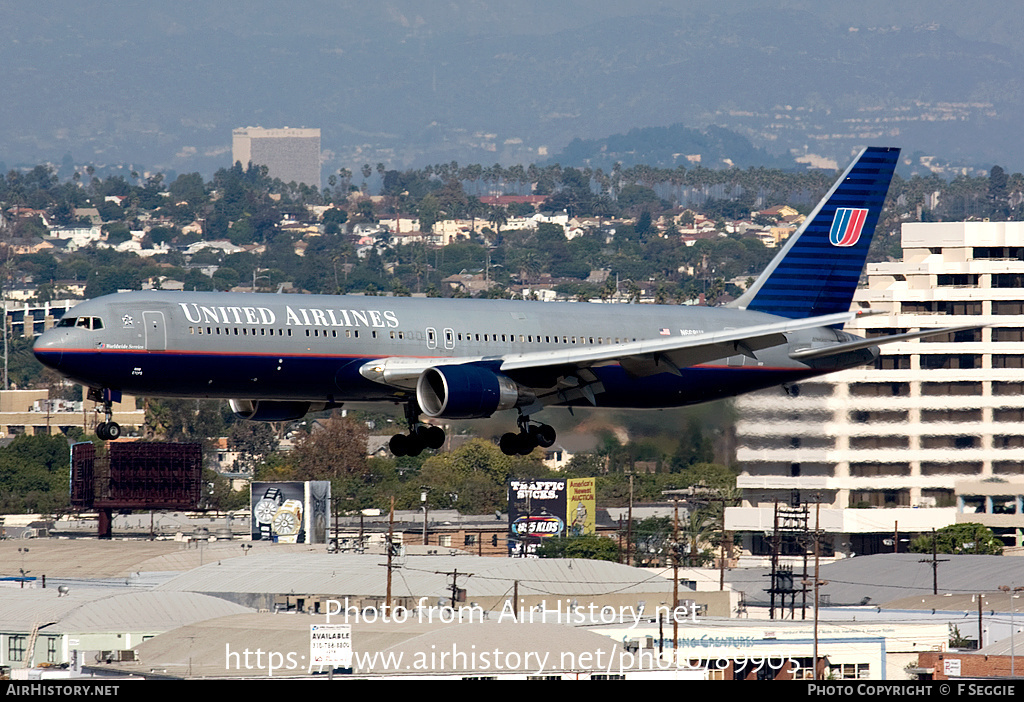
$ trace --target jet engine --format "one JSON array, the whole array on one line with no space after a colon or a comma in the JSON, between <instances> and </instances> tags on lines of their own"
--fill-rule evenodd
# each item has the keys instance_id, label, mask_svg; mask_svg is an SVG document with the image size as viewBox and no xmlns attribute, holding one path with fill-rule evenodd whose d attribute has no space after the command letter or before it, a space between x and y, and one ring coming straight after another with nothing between
<instances>
[{"instance_id":1,"label":"jet engine","mask_svg":"<svg viewBox=\"0 0 1024 702\"><path fill-rule=\"evenodd\" d=\"M295 401L239 400L231 399L229 403L231 410L240 418L256 421L287 421L301 419L308 411L320 409L320 405L313 407L314 403Z\"/></svg>"},{"instance_id":2,"label":"jet engine","mask_svg":"<svg viewBox=\"0 0 1024 702\"><path fill-rule=\"evenodd\" d=\"M416 391L418 405L424 413L431 417L454 419L482 418L491 416L494 412L528 405L535 401L535 395L510 378L482 367L471 365L448 365L429 368L421 374L417 382Z\"/></svg>"}]
</instances>

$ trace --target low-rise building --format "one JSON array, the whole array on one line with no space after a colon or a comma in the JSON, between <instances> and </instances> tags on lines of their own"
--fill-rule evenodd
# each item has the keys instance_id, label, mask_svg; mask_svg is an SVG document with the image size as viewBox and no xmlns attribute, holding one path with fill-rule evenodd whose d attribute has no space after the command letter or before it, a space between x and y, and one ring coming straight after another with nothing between
<instances>
[{"instance_id":1,"label":"low-rise building","mask_svg":"<svg viewBox=\"0 0 1024 702\"><path fill-rule=\"evenodd\" d=\"M72 427L78 427L87 433L93 433L97 423L103 421L102 405L87 399L83 401L49 400L47 389L37 390L0 390L0 437L16 436L20 434L55 434L66 431ZM114 413L113 419L128 431L144 426L145 410L136 408L135 398L125 395L120 403L113 404Z\"/></svg>"}]
</instances>

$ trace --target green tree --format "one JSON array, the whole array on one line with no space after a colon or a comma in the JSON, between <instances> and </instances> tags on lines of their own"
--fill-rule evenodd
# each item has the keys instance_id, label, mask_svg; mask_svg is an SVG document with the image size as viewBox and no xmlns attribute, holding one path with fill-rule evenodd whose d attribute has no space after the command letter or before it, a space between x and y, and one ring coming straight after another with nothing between
<instances>
[{"instance_id":1,"label":"green tree","mask_svg":"<svg viewBox=\"0 0 1024 702\"><path fill-rule=\"evenodd\" d=\"M714 559L713 546L717 533L716 522L709 511L702 508L690 509L685 519L680 522L680 541L679 546L683 565L700 567L708 564Z\"/></svg>"},{"instance_id":2,"label":"green tree","mask_svg":"<svg viewBox=\"0 0 1024 702\"><path fill-rule=\"evenodd\" d=\"M242 509L248 506L249 500L249 490L232 490L231 481L209 469L203 469L204 494L201 499L201 506L205 509L210 509L222 512Z\"/></svg>"},{"instance_id":3,"label":"green tree","mask_svg":"<svg viewBox=\"0 0 1024 702\"><path fill-rule=\"evenodd\" d=\"M989 215L993 220L1003 221L1009 218L1010 212L1008 197L1008 186L1009 178L1002 167L994 165L990 171L988 189L988 197L990 209Z\"/></svg>"},{"instance_id":4,"label":"green tree","mask_svg":"<svg viewBox=\"0 0 1024 702\"><path fill-rule=\"evenodd\" d=\"M41 434L32 436L18 435L7 447L0 449L0 509L10 512L55 512L68 507L68 483L70 474L68 441L62 434L52 435Z\"/></svg>"},{"instance_id":5,"label":"green tree","mask_svg":"<svg viewBox=\"0 0 1024 702\"><path fill-rule=\"evenodd\" d=\"M438 199L433 193L429 193L420 200L417 211L420 222L420 230L423 232L431 232L434 225L441 217L441 207Z\"/></svg>"},{"instance_id":6,"label":"green tree","mask_svg":"<svg viewBox=\"0 0 1024 702\"><path fill-rule=\"evenodd\" d=\"M157 438L168 441L200 442L209 443L211 439L222 435L225 428L225 416L226 404L216 400L170 399L147 399L145 424L148 433Z\"/></svg>"},{"instance_id":7,"label":"green tree","mask_svg":"<svg viewBox=\"0 0 1024 702\"><path fill-rule=\"evenodd\" d=\"M242 472L255 474L256 468L263 463L266 458L276 450L279 442L271 424L267 422L255 421L237 421L231 427L228 436L230 446L240 454L236 462L236 468Z\"/></svg>"},{"instance_id":8,"label":"green tree","mask_svg":"<svg viewBox=\"0 0 1024 702\"><path fill-rule=\"evenodd\" d=\"M953 554L1003 555L1003 544L988 527L977 523L960 523L941 528L934 532L935 549L938 553ZM931 553L933 549L933 534L922 534L912 541L909 550L915 553Z\"/></svg>"},{"instance_id":9,"label":"green tree","mask_svg":"<svg viewBox=\"0 0 1024 702\"><path fill-rule=\"evenodd\" d=\"M480 513L506 509L507 503L507 480L514 475L544 472L539 458L533 454L525 457L504 455L493 442L478 439L467 442L454 451L438 454L425 460L421 469L419 478L422 484L432 488L429 496L431 508L447 508L456 507L465 513Z\"/></svg>"},{"instance_id":10,"label":"green tree","mask_svg":"<svg viewBox=\"0 0 1024 702\"><path fill-rule=\"evenodd\" d=\"M363 476L366 472L366 443L368 432L365 424L333 412L329 419L313 422L309 431L299 436L293 454L297 480L331 480L343 481L350 478Z\"/></svg>"},{"instance_id":11,"label":"green tree","mask_svg":"<svg viewBox=\"0 0 1024 702\"><path fill-rule=\"evenodd\" d=\"M106 237L106 242L112 246L115 246L131 239L131 233L128 225L122 222L117 222L103 225L102 230Z\"/></svg>"},{"instance_id":12,"label":"green tree","mask_svg":"<svg viewBox=\"0 0 1024 702\"><path fill-rule=\"evenodd\" d=\"M701 423L694 418L691 418L679 441L676 451L672 458L671 463L673 470L682 470L697 463L711 463L714 459L714 452L713 441L704 433Z\"/></svg>"},{"instance_id":13,"label":"green tree","mask_svg":"<svg viewBox=\"0 0 1024 702\"><path fill-rule=\"evenodd\" d=\"M651 517L634 523L632 531L633 553L634 563L641 566L665 566L672 563L669 559L673 533L673 524L672 519L665 517Z\"/></svg>"},{"instance_id":14,"label":"green tree","mask_svg":"<svg viewBox=\"0 0 1024 702\"><path fill-rule=\"evenodd\" d=\"M617 542L610 538L593 534L587 534L573 537L553 537L544 539L535 552L539 558L573 558L619 562L619 550Z\"/></svg>"}]
</instances>

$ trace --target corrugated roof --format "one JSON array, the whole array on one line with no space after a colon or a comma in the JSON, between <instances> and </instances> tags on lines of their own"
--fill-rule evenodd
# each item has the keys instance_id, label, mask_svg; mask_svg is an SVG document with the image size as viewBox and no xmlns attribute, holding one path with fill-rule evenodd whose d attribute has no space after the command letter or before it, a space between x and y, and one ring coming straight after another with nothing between
<instances>
[{"instance_id":1,"label":"corrugated roof","mask_svg":"<svg viewBox=\"0 0 1024 702\"><path fill-rule=\"evenodd\" d=\"M521 594L583 595L671 592L671 583L660 576L634 568L609 562L575 559L503 559L461 555L457 556L408 556L395 562L402 566L393 574L393 596L445 595L448 591L448 573L459 571L459 586L466 589L468 598L506 595L511 592L514 582L518 580ZM218 592L379 596L386 595L386 558L381 555L254 553L247 557L204 566L178 576L159 586L158 590L185 590L214 593Z\"/></svg>"},{"instance_id":2,"label":"corrugated roof","mask_svg":"<svg viewBox=\"0 0 1024 702\"><path fill-rule=\"evenodd\" d=\"M903 553L861 556L820 566L820 578L830 582L820 589L821 594L827 595L829 604L839 606L864 604L881 605L913 595L931 595L933 588L933 573L930 554ZM962 555L938 554L938 593L968 594L996 590L998 586L1024 582L1024 558L1004 556ZM727 570L726 579L735 589L744 591L749 604L768 605L769 595L764 591L769 587L768 568ZM799 569L794 567L794 584L799 587ZM813 559L809 559L808 571L813 579Z\"/></svg>"},{"instance_id":3,"label":"corrugated roof","mask_svg":"<svg viewBox=\"0 0 1024 702\"><path fill-rule=\"evenodd\" d=\"M15 576L22 566L33 576L45 575L49 578L83 578L126 577L135 572L187 570L218 559L237 558L245 555L241 542L227 540L205 543L201 546L174 541L122 540L83 539L70 539L0 540L0 575ZM262 550L307 552L324 550L325 546L295 545L245 541L254 553ZM28 552L19 552L18 548L27 548Z\"/></svg>"},{"instance_id":4,"label":"corrugated roof","mask_svg":"<svg viewBox=\"0 0 1024 702\"><path fill-rule=\"evenodd\" d=\"M561 670L565 660L578 661L580 652L589 655L588 661L610 662L622 645L611 638L563 624L500 624L494 621L454 624L424 623L414 618L407 622L356 623L352 625L352 646L357 655L370 654L376 665L356 666L355 673L402 674L471 672L476 674L500 672L538 672L538 661L545 661L544 671ZM139 662L95 666L139 674L152 674L186 678L227 677L268 678L269 652L280 653L272 678L307 675L311 623L322 623L322 617L266 613L235 616L197 623L158 636L137 646ZM386 667L384 654L402 655L402 665ZM291 653L296 664L289 669L287 653ZM562 652L573 652L573 656L562 657ZM257 661L256 650L264 652Z\"/></svg>"},{"instance_id":5,"label":"corrugated roof","mask_svg":"<svg viewBox=\"0 0 1024 702\"><path fill-rule=\"evenodd\" d=\"M0 632L28 632L38 625L46 625L47 632L84 633L134 631L165 631L182 625L213 618L254 611L249 608L211 596L189 592L160 593L148 591L107 590L94 588L78 590L73 589L65 596L59 597L56 589L20 589L0 590Z\"/></svg>"}]
</instances>

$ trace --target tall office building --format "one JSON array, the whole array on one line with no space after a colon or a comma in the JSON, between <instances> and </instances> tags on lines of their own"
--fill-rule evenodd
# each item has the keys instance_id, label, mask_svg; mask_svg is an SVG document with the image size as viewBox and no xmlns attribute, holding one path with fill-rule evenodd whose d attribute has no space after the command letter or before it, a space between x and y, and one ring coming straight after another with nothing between
<instances>
[{"instance_id":1,"label":"tall office building","mask_svg":"<svg viewBox=\"0 0 1024 702\"><path fill-rule=\"evenodd\" d=\"M320 170L320 129L296 129L292 128L270 129L247 127L233 130L232 163L240 162L244 168L250 163L268 166L270 178L278 178L287 183L294 181L319 188L321 183Z\"/></svg>"},{"instance_id":2,"label":"tall office building","mask_svg":"<svg viewBox=\"0 0 1024 702\"><path fill-rule=\"evenodd\" d=\"M757 535L771 529L774 504L791 505L805 501L821 501L838 552L867 553L892 549L899 532L926 531L956 522L978 521L989 524L1011 545L1024 539L1024 222L908 223L902 227L903 261L868 265L867 286L857 290L854 306L883 313L860 318L845 328L865 337L978 323L986 328L884 346L874 367L857 368L797 386L800 391L787 397L780 391L758 393L738 400L737 456L742 472L737 484L744 489L744 506L733 511L731 528L751 532L746 545L755 553L766 548Z\"/></svg>"}]
</instances>

